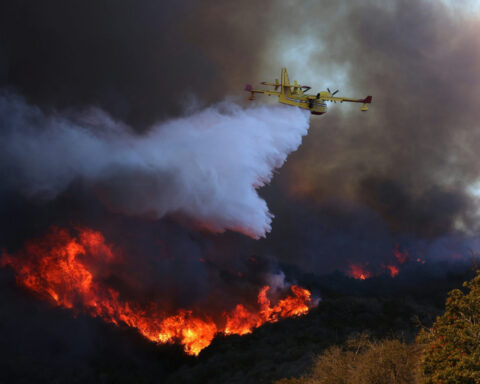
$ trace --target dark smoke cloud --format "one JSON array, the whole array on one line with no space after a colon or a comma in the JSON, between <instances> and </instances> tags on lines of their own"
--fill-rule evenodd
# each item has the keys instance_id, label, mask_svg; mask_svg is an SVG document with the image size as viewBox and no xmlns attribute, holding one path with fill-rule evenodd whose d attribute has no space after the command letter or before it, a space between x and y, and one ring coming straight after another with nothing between
<instances>
[{"instance_id":1,"label":"dark smoke cloud","mask_svg":"<svg viewBox=\"0 0 480 384\"><path fill-rule=\"evenodd\" d=\"M74 1L67 4L61 1L52 1L42 4L34 1L4 2L0 5L0 69L0 85L12 87L27 97L29 101L44 107L69 108L75 106L98 106L138 128L144 127L162 117L178 114L192 102L191 93L201 96L205 102L218 99L220 95L209 95L210 86L217 78L215 64L200 49L185 38L186 26L181 22L196 4L188 0L170 3L149 0L143 2L102 0L91 4L81 1Z\"/></svg>"},{"instance_id":2,"label":"dark smoke cloud","mask_svg":"<svg viewBox=\"0 0 480 384\"><path fill-rule=\"evenodd\" d=\"M455 227L455 220L463 215L466 220L473 208L464 190L446 190L435 185L418 196L413 197L401 185L397 185L392 179L386 179L364 178L360 184L359 197L367 206L380 213L385 220L390 223L393 230L400 232L410 232L427 239L448 233ZM472 220L471 225L476 225Z\"/></svg>"}]
</instances>

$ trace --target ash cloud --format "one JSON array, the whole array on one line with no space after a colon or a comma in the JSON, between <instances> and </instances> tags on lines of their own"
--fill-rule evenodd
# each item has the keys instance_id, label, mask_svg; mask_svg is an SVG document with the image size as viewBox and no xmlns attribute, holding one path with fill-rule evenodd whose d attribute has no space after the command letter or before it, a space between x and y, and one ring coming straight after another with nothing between
<instances>
[{"instance_id":1,"label":"ash cloud","mask_svg":"<svg viewBox=\"0 0 480 384\"><path fill-rule=\"evenodd\" d=\"M272 217L264 200L258 196L256 189L270 182L275 169L282 166L290 152L296 150L308 129L309 117L307 112L285 107L258 107L244 110L233 104L226 103L197 112L189 116L153 125L145 134L136 134L124 124L116 122L100 110L91 111L72 120L60 114L46 115L36 108L28 105L20 98L4 95L0 99L0 125L1 171L5 188L10 188L30 197L53 198L67 189L70 183L78 179L102 201L114 211L158 219L168 214L179 214L187 217L197 225L213 232L222 232L228 229L238 231L256 238L263 237L271 228Z\"/></svg>"}]
</instances>

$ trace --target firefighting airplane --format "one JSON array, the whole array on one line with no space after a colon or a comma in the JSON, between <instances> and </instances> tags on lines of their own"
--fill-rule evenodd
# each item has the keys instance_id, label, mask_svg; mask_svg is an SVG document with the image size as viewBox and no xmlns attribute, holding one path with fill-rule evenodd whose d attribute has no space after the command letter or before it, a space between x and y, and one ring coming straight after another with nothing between
<instances>
[{"instance_id":1,"label":"firefighting airplane","mask_svg":"<svg viewBox=\"0 0 480 384\"><path fill-rule=\"evenodd\" d=\"M278 96L278 101L281 103L299 107L309 110L312 114L319 115L326 113L327 106L325 101L336 102L347 102L362 103L361 111L368 111L367 104L372 103L372 96L368 96L363 99L357 99L342 97L336 97L337 90L332 93L329 89L320 92L315 95L310 95L305 93L312 87L304 85L299 85L295 79L294 84L290 84L286 68L282 68L281 79L281 84L277 78L274 83L262 82L261 84L274 87L275 91L254 89L251 85L247 83L245 90L251 93L249 100L255 100L254 93L262 93L269 96L273 95ZM279 87L281 91L277 91Z\"/></svg>"}]
</instances>

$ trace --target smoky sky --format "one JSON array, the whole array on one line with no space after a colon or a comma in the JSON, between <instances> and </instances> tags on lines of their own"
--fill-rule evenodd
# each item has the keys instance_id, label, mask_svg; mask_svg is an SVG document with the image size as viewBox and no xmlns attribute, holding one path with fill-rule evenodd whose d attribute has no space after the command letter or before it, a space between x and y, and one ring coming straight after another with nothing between
<instances>
[{"instance_id":1,"label":"smoky sky","mask_svg":"<svg viewBox=\"0 0 480 384\"><path fill-rule=\"evenodd\" d=\"M428 244L437 251L444 242L454 242L463 251L474 237L478 226L478 205L472 187L480 178L478 119L480 51L477 35L480 16L445 2L407 0L347 2L315 1L172 1L125 1L65 2L4 1L0 6L0 83L2 88L19 95L48 113L60 112L66 114L95 106L140 132L156 123L229 98L245 104L243 84L274 80L285 65L291 78L318 88L340 88L340 95L355 97L374 96L369 112L362 114L357 106L330 104L328 114L312 118L310 133L275 177L272 184L261 191L275 217L269 237L259 242L227 233L210 239L221 251L265 254L321 272L355 259L389 256L396 242L414 248ZM258 96L257 103L273 103L272 98ZM55 204L59 217L67 209ZM15 204L4 209L14 211ZM444 253L452 252L450 245Z\"/></svg>"},{"instance_id":2,"label":"smoky sky","mask_svg":"<svg viewBox=\"0 0 480 384\"><path fill-rule=\"evenodd\" d=\"M320 201L333 196L343 196L349 200L365 205L379 214L389 224L391 231L410 232L424 238L444 235L462 227L474 230L478 224L473 217L477 213L476 202L469 193L469 187L478 180L480 163L477 151L479 141L477 100L480 92L478 77L479 50L475 30L479 23L478 15L470 18L440 2L418 1L372 2L338 6L310 2L310 9L301 15L322 13L322 18L333 21L328 28L321 26L316 34L308 19L301 30L307 37L310 30L320 49L313 50L308 58L309 67L315 63L329 71L336 65L342 68L345 79L343 92L361 96L372 94L375 99L367 115L359 114L356 108L346 108L334 105L324 118L312 120L312 133L298 155L287 166L292 179L287 182L291 193Z\"/></svg>"},{"instance_id":3,"label":"smoky sky","mask_svg":"<svg viewBox=\"0 0 480 384\"><path fill-rule=\"evenodd\" d=\"M33 102L46 107L64 108L95 105L106 109L114 115L138 126L149 123L156 119L179 111L185 105L190 91L201 90L208 92L210 83L214 81L215 67L199 48L184 39L184 29L179 25L184 16L195 6L194 2L185 1L166 4L156 1L137 2L133 1L102 1L88 4L79 0L68 4L58 1L43 4L28 2L2 2L2 41L1 45L2 66L1 81L4 86L14 87Z\"/></svg>"}]
</instances>

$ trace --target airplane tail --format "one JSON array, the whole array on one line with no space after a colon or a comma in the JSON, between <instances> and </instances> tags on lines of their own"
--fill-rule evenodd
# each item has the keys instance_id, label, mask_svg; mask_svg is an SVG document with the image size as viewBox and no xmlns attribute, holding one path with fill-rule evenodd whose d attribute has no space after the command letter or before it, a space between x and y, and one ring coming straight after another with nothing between
<instances>
[{"instance_id":1,"label":"airplane tail","mask_svg":"<svg viewBox=\"0 0 480 384\"><path fill-rule=\"evenodd\" d=\"M281 81L282 87L289 84L289 80L287 70L286 68L282 68Z\"/></svg>"},{"instance_id":2,"label":"airplane tail","mask_svg":"<svg viewBox=\"0 0 480 384\"><path fill-rule=\"evenodd\" d=\"M255 92L252 86L253 85L247 84L246 83L245 90L246 91L251 92L251 94L249 98L250 101L255 100L254 94Z\"/></svg>"},{"instance_id":3,"label":"airplane tail","mask_svg":"<svg viewBox=\"0 0 480 384\"><path fill-rule=\"evenodd\" d=\"M371 97L370 95L366 97L363 101L364 104L370 104L372 101L372 95Z\"/></svg>"},{"instance_id":4,"label":"airplane tail","mask_svg":"<svg viewBox=\"0 0 480 384\"><path fill-rule=\"evenodd\" d=\"M290 84L289 81L287 70L286 68L282 68L281 79L281 93L283 94L287 93L287 95L290 94L290 88L286 87L287 86Z\"/></svg>"},{"instance_id":5,"label":"airplane tail","mask_svg":"<svg viewBox=\"0 0 480 384\"><path fill-rule=\"evenodd\" d=\"M372 101L372 96L368 95L365 99L361 101L363 104L361 111L364 112L368 111L367 103L368 104L370 104Z\"/></svg>"}]
</instances>

